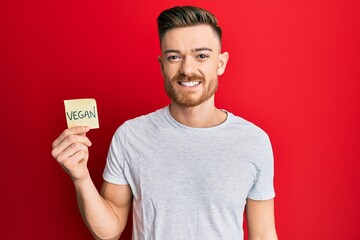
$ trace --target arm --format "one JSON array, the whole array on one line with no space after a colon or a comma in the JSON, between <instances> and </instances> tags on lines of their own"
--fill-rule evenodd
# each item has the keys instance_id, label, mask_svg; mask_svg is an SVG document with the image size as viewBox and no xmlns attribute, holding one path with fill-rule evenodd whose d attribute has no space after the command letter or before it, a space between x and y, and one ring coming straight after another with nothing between
<instances>
[{"instance_id":1,"label":"arm","mask_svg":"<svg viewBox=\"0 0 360 240\"><path fill-rule=\"evenodd\" d=\"M105 181L102 186L101 195L98 192L90 178L82 183L75 183L75 186L78 204L80 212L84 221L88 227L95 239L105 239L107 240L118 239L125 228L130 208L131 207L132 193L129 185L122 185L112 184Z\"/></svg>"},{"instance_id":2,"label":"arm","mask_svg":"<svg viewBox=\"0 0 360 240\"><path fill-rule=\"evenodd\" d=\"M86 132L90 130L85 127L75 127L65 130L53 143L52 155L71 177L75 186L79 209L84 220L93 235L97 239L118 239L125 227L131 203L132 195L129 185L117 185L104 182L102 189L102 197L98 192L92 181L87 167L88 155L88 148L92 144L86 136Z\"/></svg>"},{"instance_id":3,"label":"arm","mask_svg":"<svg viewBox=\"0 0 360 240\"><path fill-rule=\"evenodd\" d=\"M273 199L269 200L257 200L247 199L246 208L246 214L248 229L249 236L249 240L277 240L277 236L275 227L274 212L274 203Z\"/></svg>"}]
</instances>

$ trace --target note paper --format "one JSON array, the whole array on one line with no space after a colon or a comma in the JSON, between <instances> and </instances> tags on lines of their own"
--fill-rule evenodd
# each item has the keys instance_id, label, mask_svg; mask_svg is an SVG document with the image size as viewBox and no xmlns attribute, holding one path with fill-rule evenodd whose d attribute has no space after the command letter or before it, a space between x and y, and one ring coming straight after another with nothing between
<instances>
[{"instance_id":1,"label":"note paper","mask_svg":"<svg viewBox=\"0 0 360 240\"><path fill-rule=\"evenodd\" d=\"M65 107L66 117L68 128L76 126L87 126L91 129L99 128L98 116L96 103L95 99L76 99L72 100L64 100Z\"/></svg>"}]
</instances>

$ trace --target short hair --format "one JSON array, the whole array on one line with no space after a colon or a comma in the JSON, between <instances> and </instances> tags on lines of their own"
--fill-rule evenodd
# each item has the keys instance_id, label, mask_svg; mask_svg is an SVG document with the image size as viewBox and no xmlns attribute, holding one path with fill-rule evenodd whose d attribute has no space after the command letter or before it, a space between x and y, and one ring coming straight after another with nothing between
<instances>
[{"instance_id":1,"label":"short hair","mask_svg":"<svg viewBox=\"0 0 360 240\"><path fill-rule=\"evenodd\" d=\"M161 44L164 35L167 31L176 28L193 26L205 24L210 26L214 31L218 37L221 45L222 37L222 31L218 24L218 20L213 14L206 10L198 7L192 6L175 6L175 7L165 10L161 12L157 19L159 39Z\"/></svg>"}]
</instances>

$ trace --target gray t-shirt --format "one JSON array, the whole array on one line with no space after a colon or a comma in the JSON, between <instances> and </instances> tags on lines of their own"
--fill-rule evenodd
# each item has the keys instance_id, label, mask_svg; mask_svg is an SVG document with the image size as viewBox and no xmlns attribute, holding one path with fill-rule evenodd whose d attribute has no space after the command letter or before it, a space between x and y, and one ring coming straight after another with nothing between
<instances>
[{"instance_id":1,"label":"gray t-shirt","mask_svg":"<svg viewBox=\"0 0 360 240\"><path fill-rule=\"evenodd\" d=\"M226 240L243 239L243 213L247 198L258 200L272 199L275 195L273 185L273 156L270 142L266 133L253 124L228 112L226 121L217 126L209 128L192 128L179 123L168 113L170 108L166 107L152 113L125 122L114 134L109 151L106 165L103 176L104 180L116 184L129 184L133 194L133 240Z\"/></svg>"}]
</instances>

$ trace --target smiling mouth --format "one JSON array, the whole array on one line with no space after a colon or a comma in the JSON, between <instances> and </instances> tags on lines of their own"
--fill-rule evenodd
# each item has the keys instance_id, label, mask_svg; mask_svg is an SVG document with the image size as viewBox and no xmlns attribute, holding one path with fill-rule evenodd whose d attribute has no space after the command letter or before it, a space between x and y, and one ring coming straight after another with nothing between
<instances>
[{"instance_id":1,"label":"smiling mouth","mask_svg":"<svg viewBox=\"0 0 360 240\"><path fill-rule=\"evenodd\" d=\"M197 86L202 82L196 81L190 81L182 82L184 81L179 81L178 83L183 86L189 87L193 87Z\"/></svg>"}]
</instances>

